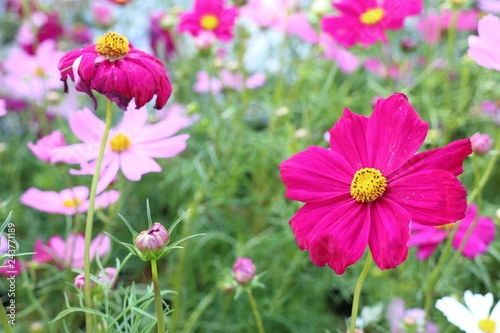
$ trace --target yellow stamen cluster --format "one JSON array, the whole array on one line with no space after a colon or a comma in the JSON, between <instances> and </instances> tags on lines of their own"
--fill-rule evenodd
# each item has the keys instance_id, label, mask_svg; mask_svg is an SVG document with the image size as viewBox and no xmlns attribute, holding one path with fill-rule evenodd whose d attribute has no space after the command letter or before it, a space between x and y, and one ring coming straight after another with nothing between
<instances>
[{"instance_id":1,"label":"yellow stamen cluster","mask_svg":"<svg viewBox=\"0 0 500 333\"><path fill-rule=\"evenodd\" d=\"M365 203L369 203L375 200L381 196L384 192L386 188L387 184L387 180L382 174L379 170L372 168L364 168L357 171L354 176L350 188L350 194L356 201Z\"/></svg>"},{"instance_id":2,"label":"yellow stamen cluster","mask_svg":"<svg viewBox=\"0 0 500 333\"><path fill-rule=\"evenodd\" d=\"M360 21L365 24L368 25L373 25L379 22L383 19L384 15L384 12L382 8L374 8L368 10L360 15Z\"/></svg>"},{"instance_id":3,"label":"yellow stamen cluster","mask_svg":"<svg viewBox=\"0 0 500 333\"><path fill-rule=\"evenodd\" d=\"M496 322L488 317L489 318L484 319L479 321L478 324L479 329L486 333L494 333L496 330Z\"/></svg>"},{"instance_id":4,"label":"yellow stamen cluster","mask_svg":"<svg viewBox=\"0 0 500 333\"><path fill-rule=\"evenodd\" d=\"M117 60L123 58L130 50L129 43L127 38L115 32L109 32L101 36L97 40L96 46L95 48L98 54L102 56L111 61Z\"/></svg>"},{"instance_id":5,"label":"yellow stamen cluster","mask_svg":"<svg viewBox=\"0 0 500 333\"><path fill-rule=\"evenodd\" d=\"M34 73L35 75L35 76L39 77L43 77L45 76L45 72L43 68L39 66L39 67L36 68Z\"/></svg>"},{"instance_id":6,"label":"yellow stamen cluster","mask_svg":"<svg viewBox=\"0 0 500 333\"><path fill-rule=\"evenodd\" d=\"M126 150L130 147L131 143L131 141L129 137L120 133L119 133L113 137L110 142L110 144L112 151L117 152L122 152Z\"/></svg>"},{"instance_id":7,"label":"yellow stamen cluster","mask_svg":"<svg viewBox=\"0 0 500 333\"><path fill-rule=\"evenodd\" d=\"M206 14L208 15L204 15L201 19L200 24L203 29L211 31L216 29L219 25L219 20L216 16L211 14Z\"/></svg>"},{"instance_id":8,"label":"yellow stamen cluster","mask_svg":"<svg viewBox=\"0 0 500 333\"><path fill-rule=\"evenodd\" d=\"M70 198L72 199L68 199L64 200L63 205L68 208L76 208L78 207L83 203L82 200L81 200L77 198Z\"/></svg>"}]
</instances>

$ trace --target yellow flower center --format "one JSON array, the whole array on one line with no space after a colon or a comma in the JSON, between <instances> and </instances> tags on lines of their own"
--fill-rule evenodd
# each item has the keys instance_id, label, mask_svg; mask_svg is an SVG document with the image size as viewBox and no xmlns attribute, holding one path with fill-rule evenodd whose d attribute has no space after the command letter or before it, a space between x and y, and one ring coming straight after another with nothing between
<instances>
[{"instance_id":1,"label":"yellow flower center","mask_svg":"<svg viewBox=\"0 0 500 333\"><path fill-rule=\"evenodd\" d=\"M120 133L119 133L111 139L110 143L111 149L115 152L122 152L126 150L130 147L131 143L131 141L129 137Z\"/></svg>"},{"instance_id":2,"label":"yellow flower center","mask_svg":"<svg viewBox=\"0 0 500 333\"><path fill-rule=\"evenodd\" d=\"M478 324L479 329L486 333L494 333L496 329L496 322L488 317L484 319L479 321Z\"/></svg>"},{"instance_id":3,"label":"yellow flower center","mask_svg":"<svg viewBox=\"0 0 500 333\"><path fill-rule=\"evenodd\" d=\"M450 223L446 224L434 227L440 230L444 230L446 231L451 230L455 223Z\"/></svg>"},{"instance_id":4,"label":"yellow flower center","mask_svg":"<svg viewBox=\"0 0 500 333\"><path fill-rule=\"evenodd\" d=\"M77 198L70 198L72 199L68 199L64 200L63 205L68 208L75 208L79 206L83 203L82 200L81 200Z\"/></svg>"},{"instance_id":5,"label":"yellow flower center","mask_svg":"<svg viewBox=\"0 0 500 333\"><path fill-rule=\"evenodd\" d=\"M364 168L357 171L354 176L350 188L350 192L351 196L359 202L365 202L369 203L375 200L383 194L386 188L387 184L387 180L382 174L379 170L372 168Z\"/></svg>"},{"instance_id":6,"label":"yellow flower center","mask_svg":"<svg viewBox=\"0 0 500 333\"><path fill-rule=\"evenodd\" d=\"M130 50L129 43L127 38L115 32L109 32L101 36L97 40L96 46L95 48L98 54L102 56L111 61L117 60L123 58Z\"/></svg>"},{"instance_id":7,"label":"yellow flower center","mask_svg":"<svg viewBox=\"0 0 500 333\"><path fill-rule=\"evenodd\" d=\"M43 68L39 66L39 67L36 68L34 73L35 75L35 76L39 77L43 77L45 76L45 72Z\"/></svg>"},{"instance_id":8,"label":"yellow flower center","mask_svg":"<svg viewBox=\"0 0 500 333\"><path fill-rule=\"evenodd\" d=\"M383 19L384 15L384 12L382 8L374 8L368 10L360 15L360 21L365 24L368 25L373 25L379 22Z\"/></svg>"},{"instance_id":9,"label":"yellow flower center","mask_svg":"<svg viewBox=\"0 0 500 333\"><path fill-rule=\"evenodd\" d=\"M216 29L217 28L219 24L219 20L216 16L211 14L206 14L208 15L204 15L201 19L200 24L203 29L211 31Z\"/></svg>"}]
</instances>

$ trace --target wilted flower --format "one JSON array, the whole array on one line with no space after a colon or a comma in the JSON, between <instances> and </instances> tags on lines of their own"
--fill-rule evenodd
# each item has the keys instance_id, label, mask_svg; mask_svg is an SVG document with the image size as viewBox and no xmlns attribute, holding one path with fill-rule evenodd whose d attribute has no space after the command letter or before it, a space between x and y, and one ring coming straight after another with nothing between
<instances>
[{"instance_id":1,"label":"wilted flower","mask_svg":"<svg viewBox=\"0 0 500 333\"><path fill-rule=\"evenodd\" d=\"M483 67L500 71L500 41L497 34L500 29L500 19L492 14L489 14L478 21L478 36L469 36L468 41L469 45L468 54L478 64Z\"/></svg>"},{"instance_id":2,"label":"wilted flower","mask_svg":"<svg viewBox=\"0 0 500 333\"><path fill-rule=\"evenodd\" d=\"M155 108L160 109L165 105L172 92L172 88L166 71L161 61L149 54L136 49L129 43L127 38L115 32L109 32L98 38L97 43L75 50L68 52L61 60L58 67L67 93L68 87L67 82L68 76L74 81L76 90L86 93L93 99L95 108L98 104L92 90L99 92L117 104L119 108L125 111L131 100L135 100L136 109L141 108L156 95Z\"/></svg>"},{"instance_id":3,"label":"wilted flower","mask_svg":"<svg viewBox=\"0 0 500 333\"><path fill-rule=\"evenodd\" d=\"M247 284L254 278L256 269L251 259L247 258L239 257L233 266L234 278L238 284L244 285Z\"/></svg>"},{"instance_id":4,"label":"wilted flower","mask_svg":"<svg viewBox=\"0 0 500 333\"><path fill-rule=\"evenodd\" d=\"M50 152L53 148L65 146L66 142L63 135L60 131L55 131L50 134L42 138L35 144L28 142L27 145L31 152L40 160L46 162L51 162L50 156Z\"/></svg>"},{"instance_id":5,"label":"wilted flower","mask_svg":"<svg viewBox=\"0 0 500 333\"><path fill-rule=\"evenodd\" d=\"M140 232L138 236L135 238L134 242L137 248L140 252L144 254L153 253L154 255L162 252L165 247L168 243L170 239L167 229L160 223L156 222L150 229Z\"/></svg>"},{"instance_id":6,"label":"wilted flower","mask_svg":"<svg viewBox=\"0 0 500 333\"><path fill-rule=\"evenodd\" d=\"M309 250L311 259L318 266L328 265L338 274L342 274L348 266L360 260L368 244L376 264L382 269L395 268L407 258L410 232L410 222L434 226L452 223L464 217L467 206L465 189L456 178L462 171L463 160L472 152L469 138L453 142L445 147L415 154L425 140L428 124L423 122L403 94L394 94L388 98L379 100L371 117L357 115L346 109L343 115L330 131L330 149L314 146L296 154L280 164L281 178L287 189L285 197L306 203L289 222L301 250Z\"/></svg>"},{"instance_id":7,"label":"wilted flower","mask_svg":"<svg viewBox=\"0 0 500 333\"><path fill-rule=\"evenodd\" d=\"M477 154L481 154L479 155L486 154L490 150L492 145L492 141L489 135L487 134L483 134L478 132L473 135L472 135L470 139L471 140L472 150Z\"/></svg>"},{"instance_id":8,"label":"wilted flower","mask_svg":"<svg viewBox=\"0 0 500 333\"><path fill-rule=\"evenodd\" d=\"M498 302L490 313L493 303L493 295L489 293L485 295L477 294L473 294L471 291L467 290L464 295L465 306L454 298L450 297L445 297L436 301L436 308L442 312L450 323L456 326L466 333L498 333L500 329L500 302Z\"/></svg>"}]
</instances>

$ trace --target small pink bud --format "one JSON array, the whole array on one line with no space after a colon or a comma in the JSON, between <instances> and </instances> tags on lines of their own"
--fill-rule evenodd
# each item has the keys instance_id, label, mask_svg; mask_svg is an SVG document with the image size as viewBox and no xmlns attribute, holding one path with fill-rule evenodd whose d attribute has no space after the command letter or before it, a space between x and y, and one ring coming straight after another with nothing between
<instances>
[{"instance_id":1,"label":"small pink bud","mask_svg":"<svg viewBox=\"0 0 500 333\"><path fill-rule=\"evenodd\" d=\"M104 271L101 271L98 275L98 280L104 285L110 285L110 289L113 289L117 281L115 278L116 273L117 269L113 267L104 268ZM111 285L109 284L114 283Z\"/></svg>"},{"instance_id":2,"label":"small pink bud","mask_svg":"<svg viewBox=\"0 0 500 333\"><path fill-rule=\"evenodd\" d=\"M248 284L252 280L255 275L255 267L251 259L247 258L243 258L239 257L233 267L234 277L237 283L241 285L242 284Z\"/></svg>"},{"instance_id":3,"label":"small pink bud","mask_svg":"<svg viewBox=\"0 0 500 333\"><path fill-rule=\"evenodd\" d=\"M149 230L142 231L136 238L134 242L137 248L143 253L153 252L153 253L162 251L169 241L170 237L166 228L160 223L156 222Z\"/></svg>"},{"instance_id":4,"label":"small pink bud","mask_svg":"<svg viewBox=\"0 0 500 333\"><path fill-rule=\"evenodd\" d=\"M202 32L194 39L194 43L197 49L201 51L205 51L210 49L215 43L216 42L216 38L212 33L206 32Z\"/></svg>"},{"instance_id":5,"label":"small pink bud","mask_svg":"<svg viewBox=\"0 0 500 333\"><path fill-rule=\"evenodd\" d=\"M477 154L485 154L490 150L492 145L492 141L489 135L478 132L471 136L470 141L471 139L472 150Z\"/></svg>"},{"instance_id":6,"label":"small pink bud","mask_svg":"<svg viewBox=\"0 0 500 333\"><path fill-rule=\"evenodd\" d=\"M78 289L84 290L84 273L81 273L76 276L74 280L74 286Z\"/></svg>"}]
</instances>

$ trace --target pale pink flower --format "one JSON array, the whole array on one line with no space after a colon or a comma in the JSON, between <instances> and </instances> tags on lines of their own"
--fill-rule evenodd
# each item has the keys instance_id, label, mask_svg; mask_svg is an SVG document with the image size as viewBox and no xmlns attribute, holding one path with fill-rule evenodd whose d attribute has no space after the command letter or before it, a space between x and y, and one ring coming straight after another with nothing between
<instances>
[{"instance_id":1,"label":"pale pink flower","mask_svg":"<svg viewBox=\"0 0 500 333\"><path fill-rule=\"evenodd\" d=\"M259 72L251 75L245 81L245 86L249 89L255 89L261 87L265 84L266 80L266 77L264 73Z\"/></svg>"},{"instance_id":2,"label":"pale pink flower","mask_svg":"<svg viewBox=\"0 0 500 333\"><path fill-rule=\"evenodd\" d=\"M420 32L424 40L430 45L434 45L441 40L446 30L450 27L452 20L452 11L443 11L439 13L430 13L418 21L417 28ZM479 17L478 11L457 11L455 25L456 30L461 31L475 31Z\"/></svg>"},{"instance_id":3,"label":"pale pink flower","mask_svg":"<svg viewBox=\"0 0 500 333\"><path fill-rule=\"evenodd\" d=\"M9 88L9 92L18 97L24 98L41 102L45 97L48 91L52 89L62 89L63 85L61 81L58 66L59 59L62 57L63 53L56 50L56 46L54 40L48 40L40 43L34 56L29 55L21 49L15 48L12 50L3 64L6 72L4 78L4 85Z\"/></svg>"},{"instance_id":4,"label":"pale pink flower","mask_svg":"<svg viewBox=\"0 0 500 333\"><path fill-rule=\"evenodd\" d=\"M51 162L49 153L53 148L65 146L66 144L65 138L61 132L56 130L50 134L42 138L35 144L28 142L27 145L33 154L39 159L44 162Z\"/></svg>"},{"instance_id":5,"label":"pale pink flower","mask_svg":"<svg viewBox=\"0 0 500 333\"><path fill-rule=\"evenodd\" d=\"M49 262L55 262L60 269L65 268L84 268L84 259L85 239L83 234L71 233L65 242L60 235L52 236L47 242L47 244L43 244L42 240L38 239L35 243L34 248L34 253L32 261L39 264ZM101 258L110 252L111 245L111 241L109 237L101 233L96 236L92 241L90 245L90 260L93 260L96 255L97 255Z\"/></svg>"},{"instance_id":6,"label":"pale pink flower","mask_svg":"<svg viewBox=\"0 0 500 333\"><path fill-rule=\"evenodd\" d=\"M87 211L89 206L89 191L88 187L82 186L77 186L77 187L65 189L59 192L51 191L44 191L31 187L20 197L20 202L25 205L46 213L54 214L75 215L77 212L82 213ZM119 191L112 190L107 192L102 193L95 198L95 207L103 209L117 201L119 197Z\"/></svg>"},{"instance_id":7,"label":"pale pink flower","mask_svg":"<svg viewBox=\"0 0 500 333\"><path fill-rule=\"evenodd\" d=\"M479 10L489 13L494 14L500 14L500 1L498 0L477 0L476 6L477 6Z\"/></svg>"},{"instance_id":8,"label":"pale pink flower","mask_svg":"<svg viewBox=\"0 0 500 333\"><path fill-rule=\"evenodd\" d=\"M333 39L328 35L324 33L320 35L319 40L320 45L322 45L324 49L324 54L323 54L325 58L334 60L337 64L340 70L345 73L348 74L353 72L359 67L360 63L357 57L353 54L339 45L335 43Z\"/></svg>"},{"instance_id":9,"label":"pale pink flower","mask_svg":"<svg viewBox=\"0 0 500 333\"><path fill-rule=\"evenodd\" d=\"M478 36L469 36L468 40L469 44L468 55L478 64L483 67L500 71L500 38L498 38L498 31L500 31L500 19L492 14L488 14L479 21L478 26Z\"/></svg>"},{"instance_id":10,"label":"pale pink flower","mask_svg":"<svg viewBox=\"0 0 500 333\"><path fill-rule=\"evenodd\" d=\"M0 117L5 116L7 114L6 103L4 99L0 99Z\"/></svg>"},{"instance_id":11,"label":"pale pink flower","mask_svg":"<svg viewBox=\"0 0 500 333\"><path fill-rule=\"evenodd\" d=\"M99 193L107 187L115 178L120 170L129 181L139 181L144 174L151 172L159 172L163 169L153 158L170 158L182 152L186 147L189 134L173 135L186 126L184 122L171 123L170 119L166 118L155 124L147 124L148 113L145 106L135 110L135 104L133 100L128 104L128 111L124 113L122 120L116 127L110 130L103 159L97 191ZM51 151L52 162L62 162L70 164L80 164L81 170L72 170L71 174L80 174L87 175L95 173L95 165L105 125L106 124L87 108L77 112L69 119L69 126L75 135L82 143L57 148Z\"/></svg>"}]
</instances>

